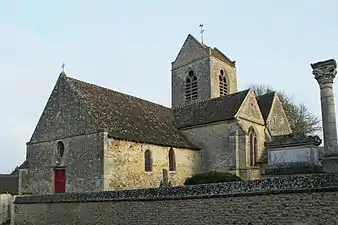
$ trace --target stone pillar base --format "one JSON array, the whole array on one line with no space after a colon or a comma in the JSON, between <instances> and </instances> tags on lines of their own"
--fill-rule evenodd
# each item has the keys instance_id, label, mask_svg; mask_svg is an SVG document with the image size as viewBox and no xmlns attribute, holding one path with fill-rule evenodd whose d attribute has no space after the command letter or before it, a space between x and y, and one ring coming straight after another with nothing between
<instances>
[{"instance_id":1,"label":"stone pillar base","mask_svg":"<svg viewBox=\"0 0 338 225\"><path fill-rule=\"evenodd\" d=\"M338 173L338 155L331 155L329 156L324 156L322 159L322 165L324 169L325 172L330 173Z\"/></svg>"}]
</instances>

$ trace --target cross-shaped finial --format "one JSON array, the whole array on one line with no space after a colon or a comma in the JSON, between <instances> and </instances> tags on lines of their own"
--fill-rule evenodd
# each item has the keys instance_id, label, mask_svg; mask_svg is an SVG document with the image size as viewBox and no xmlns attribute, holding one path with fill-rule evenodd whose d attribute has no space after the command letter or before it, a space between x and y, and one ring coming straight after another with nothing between
<instances>
[{"instance_id":1,"label":"cross-shaped finial","mask_svg":"<svg viewBox=\"0 0 338 225\"><path fill-rule=\"evenodd\" d=\"M62 72L64 72L64 70L65 64L63 63L61 67L62 68Z\"/></svg>"}]
</instances>

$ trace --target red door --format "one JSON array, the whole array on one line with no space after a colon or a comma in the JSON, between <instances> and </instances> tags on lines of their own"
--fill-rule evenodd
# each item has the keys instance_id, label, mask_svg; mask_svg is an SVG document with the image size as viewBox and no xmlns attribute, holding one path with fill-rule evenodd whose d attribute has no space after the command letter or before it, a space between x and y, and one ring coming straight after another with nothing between
<instances>
[{"instance_id":1,"label":"red door","mask_svg":"<svg viewBox=\"0 0 338 225\"><path fill-rule=\"evenodd\" d=\"M64 168L60 169L59 168L54 170L55 174L54 173L55 185L55 193L64 193L66 188L65 187L66 181L65 170Z\"/></svg>"}]
</instances>

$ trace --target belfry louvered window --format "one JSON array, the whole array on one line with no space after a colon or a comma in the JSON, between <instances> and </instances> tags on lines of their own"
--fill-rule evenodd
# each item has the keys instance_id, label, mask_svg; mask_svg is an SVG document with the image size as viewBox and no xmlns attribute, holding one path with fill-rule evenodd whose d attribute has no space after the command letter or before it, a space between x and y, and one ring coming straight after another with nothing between
<instances>
[{"instance_id":1,"label":"belfry louvered window","mask_svg":"<svg viewBox=\"0 0 338 225\"><path fill-rule=\"evenodd\" d=\"M219 79L220 95L221 96L227 95L228 93L228 89L227 80L225 74L223 70L220 70Z\"/></svg>"},{"instance_id":2,"label":"belfry louvered window","mask_svg":"<svg viewBox=\"0 0 338 225\"><path fill-rule=\"evenodd\" d=\"M186 79L185 88L185 100L188 101L196 100L198 96L198 91L197 78L194 72L195 71L190 70Z\"/></svg>"}]
</instances>

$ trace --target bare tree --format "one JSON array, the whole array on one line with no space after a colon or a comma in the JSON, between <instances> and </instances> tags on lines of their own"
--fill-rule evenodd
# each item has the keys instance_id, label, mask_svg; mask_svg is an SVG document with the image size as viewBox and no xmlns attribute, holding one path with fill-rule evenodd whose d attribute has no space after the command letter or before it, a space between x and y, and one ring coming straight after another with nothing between
<instances>
[{"instance_id":1,"label":"bare tree","mask_svg":"<svg viewBox=\"0 0 338 225\"><path fill-rule=\"evenodd\" d=\"M292 128L293 133L298 133L308 135L314 134L316 132L321 130L321 127L319 125L320 121L318 117L309 111L309 109L303 104L296 105L290 96L283 91L278 91L270 86L268 85L251 85L250 87L254 92L256 96L262 95L271 92L276 92L282 104L287 117L290 124L291 130Z\"/></svg>"}]
</instances>

